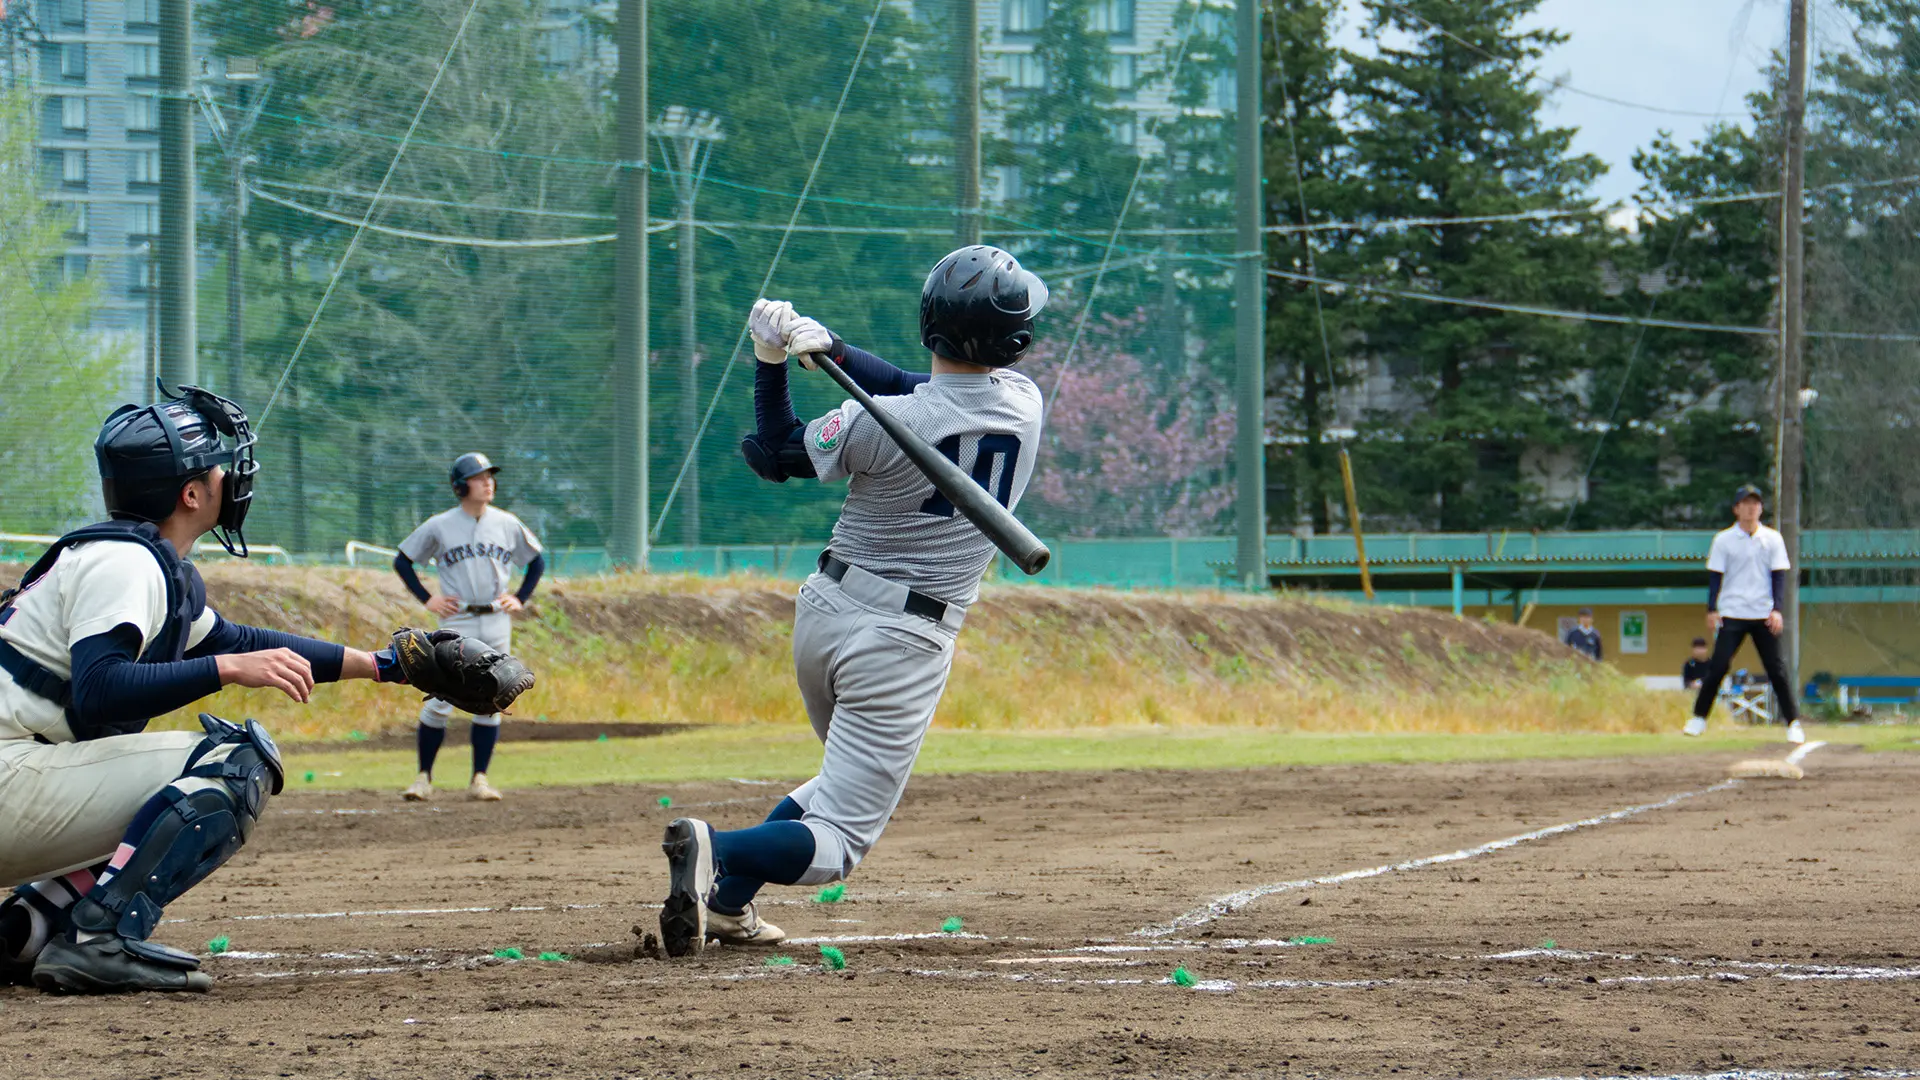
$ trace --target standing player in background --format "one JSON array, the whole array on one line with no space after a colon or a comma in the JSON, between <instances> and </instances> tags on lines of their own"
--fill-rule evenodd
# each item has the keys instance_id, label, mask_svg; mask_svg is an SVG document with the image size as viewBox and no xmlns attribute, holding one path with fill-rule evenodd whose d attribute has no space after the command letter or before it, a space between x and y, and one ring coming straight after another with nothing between
<instances>
[{"instance_id":1,"label":"standing player in background","mask_svg":"<svg viewBox=\"0 0 1920 1080\"><path fill-rule=\"evenodd\" d=\"M348 679L405 682L435 693L434 667L453 643L403 628L389 649L371 652L227 621L206 604L205 582L184 555L209 531L237 557L247 554L242 532L256 472L250 423L237 404L197 388L181 387L179 394L145 407L124 406L110 416L94 444L105 504L112 519L62 536L0 599L0 887L19 886L0 900L0 984L33 984L53 992L206 991L212 984L194 955L149 940L166 905L223 865L245 843L285 778L277 748L261 726L199 715L203 731L145 732L148 721L232 685L275 689L304 704L317 683ZM466 694L502 707L533 679L510 659L475 652L460 659L512 681L514 692Z\"/></svg>"},{"instance_id":2,"label":"standing player in background","mask_svg":"<svg viewBox=\"0 0 1920 1080\"><path fill-rule=\"evenodd\" d=\"M541 544L515 515L491 505L496 493L498 468L482 453L467 453L454 461L450 482L460 504L426 520L403 541L392 565L407 589L440 619L440 626L477 639L505 654L511 651L511 618L531 599L545 567ZM440 699L428 699L421 707L417 737L419 771L415 781L402 794L407 801L426 801L432 794L431 774L455 707ZM502 796L488 780L487 773L502 719L499 714L473 716L471 731L473 763L468 795L477 801L499 801ZM415 565L437 559L439 594L429 593L418 577ZM507 592L513 568L525 567L525 576L517 592Z\"/></svg>"},{"instance_id":3,"label":"standing player in background","mask_svg":"<svg viewBox=\"0 0 1920 1080\"><path fill-rule=\"evenodd\" d=\"M1771 684L1781 717L1788 721L1787 741L1798 744L1806 740L1779 644L1784 628L1783 604L1787 573L1793 572L1782 534L1760 523L1764 507L1762 492L1751 484L1736 490L1733 508L1737 523L1714 536L1708 559L1707 623L1716 633L1713 652L1684 733L1692 737L1704 733L1713 702L1743 639L1751 638Z\"/></svg>"},{"instance_id":4,"label":"standing player in background","mask_svg":"<svg viewBox=\"0 0 1920 1080\"><path fill-rule=\"evenodd\" d=\"M742 444L753 472L774 483L796 477L851 481L829 549L797 595L793 645L799 691L816 734L826 744L819 774L782 799L761 826L719 833L699 818L676 819L665 832L671 886L660 917L664 949L674 957L699 952L709 938L737 945L777 945L786 934L758 917L753 901L763 884L818 884L846 878L877 840L900 799L949 674L958 630L994 555L994 545L944 498L870 415L852 400L804 425L789 401L786 356L822 354L841 366L897 420L948 456L1010 510L1018 503L1035 465L1043 416L1039 389L1024 375L1008 370L1032 345L1032 321L1047 301L1046 286L1001 249L972 245L942 258L924 283L920 314L922 344L932 351L932 375L906 372L847 344L785 302L757 300L749 320L756 353L755 430Z\"/></svg>"},{"instance_id":5,"label":"standing player in background","mask_svg":"<svg viewBox=\"0 0 1920 1080\"><path fill-rule=\"evenodd\" d=\"M1578 613L1578 624L1568 630L1563 640L1564 644L1596 661L1602 660L1603 649L1601 636L1595 627L1592 608L1582 607Z\"/></svg>"}]
</instances>

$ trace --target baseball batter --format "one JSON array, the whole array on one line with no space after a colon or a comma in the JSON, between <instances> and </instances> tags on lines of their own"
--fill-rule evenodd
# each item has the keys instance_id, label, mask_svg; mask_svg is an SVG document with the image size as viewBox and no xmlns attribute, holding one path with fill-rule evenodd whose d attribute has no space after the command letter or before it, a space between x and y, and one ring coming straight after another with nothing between
<instances>
[{"instance_id":1,"label":"baseball batter","mask_svg":"<svg viewBox=\"0 0 1920 1080\"><path fill-rule=\"evenodd\" d=\"M212 985L193 955L149 940L167 904L220 867L243 845L284 780L278 750L258 723L235 724L201 713L202 732L144 732L147 721L231 685L277 689L298 702L308 701L316 683L350 679L403 682L432 657L401 659L392 649L371 652L230 622L207 606L204 582L182 553L210 531L235 555L247 554L242 530L257 469L250 423L237 404L197 388L182 386L179 395L146 407L124 406L109 417L94 446L111 519L67 534L27 570L18 589L0 595L0 887L18 886L0 902L0 981L60 992L205 991Z\"/></svg>"},{"instance_id":2,"label":"baseball batter","mask_svg":"<svg viewBox=\"0 0 1920 1080\"><path fill-rule=\"evenodd\" d=\"M664 948L673 957L697 953L709 939L736 945L777 945L786 934L758 916L753 900L764 883L816 885L847 877L875 844L900 799L949 674L956 637L994 554L994 546L939 493L865 410L852 401L804 425L795 414L788 394L786 357L823 354L842 366L884 409L951 459L1009 509L1017 505L1034 468L1041 428L1041 394L1030 379L1009 369L1033 343L1032 322L1047 300L1046 286L1000 248L971 245L942 258L925 281L919 313L923 345L932 351L932 374L908 373L847 344L785 302L758 300L748 319L758 360L755 388L756 431L743 440L743 453L755 473L775 483L798 477L850 483L829 549L797 595L793 648L799 692L824 752L819 774L782 799L762 825L719 832L700 819L678 818L665 831L670 886L660 919Z\"/></svg>"},{"instance_id":3,"label":"baseball batter","mask_svg":"<svg viewBox=\"0 0 1920 1080\"><path fill-rule=\"evenodd\" d=\"M483 453L462 454L451 467L451 486L460 504L426 520L401 543L393 567L411 593L439 618L441 627L475 638L504 653L511 653L511 619L533 595L545 567L541 544L515 515L491 505L496 493L498 469ZM424 801L432 796L431 773L455 707L445 701L429 697L422 706L417 734L419 773L402 795L407 801ZM498 801L502 797L486 776L498 737L501 715L474 715L471 730L473 761L468 796L480 801ZM439 593L431 595L418 578L415 563L437 562ZM516 593L506 591L513 569L525 566L523 581Z\"/></svg>"}]
</instances>

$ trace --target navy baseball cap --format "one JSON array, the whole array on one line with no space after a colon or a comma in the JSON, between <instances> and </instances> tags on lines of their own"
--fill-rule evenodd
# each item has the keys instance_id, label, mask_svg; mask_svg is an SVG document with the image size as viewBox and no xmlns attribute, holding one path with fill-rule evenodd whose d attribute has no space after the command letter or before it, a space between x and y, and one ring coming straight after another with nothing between
<instances>
[{"instance_id":1,"label":"navy baseball cap","mask_svg":"<svg viewBox=\"0 0 1920 1080\"><path fill-rule=\"evenodd\" d=\"M1736 506L1747 498L1753 498L1765 502L1765 496L1761 489L1752 484L1744 484L1737 489L1731 504Z\"/></svg>"}]
</instances>

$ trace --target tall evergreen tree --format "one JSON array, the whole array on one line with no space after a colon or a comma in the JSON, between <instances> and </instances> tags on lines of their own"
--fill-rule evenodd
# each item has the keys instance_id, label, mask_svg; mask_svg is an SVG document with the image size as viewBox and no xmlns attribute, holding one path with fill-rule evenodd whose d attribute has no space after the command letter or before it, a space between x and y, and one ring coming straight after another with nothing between
<instances>
[{"instance_id":1,"label":"tall evergreen tree","mask_svg":"<svg viewBox=\"0 0 1920 1080\"><path fill-rule=\"evenodd\" d=\"M1539 60L1564 34L1520 27L1540 0L1493 0L1468 6L1439 0L1365 0L1362 29L1379 54L1349 56L1354 182L1363 187L1370 215L1440 219L1438 224L1372 232L1355 249L1364 279L1401 289L1569 307L1588 307L1598 294L1601 224L1597 216L1496 222L1454 220L1569 207L1584 202L1603 165L1595 158L1571 153L1572 130L1542 124L1543 95L1530 81ZM1403 402L1372 417L1359 456L1367 511L1412 528L1472 530L1537 520L1542 500L1539 476L1553 471L1578 409L1584 333L1579 325L1490 310L1394 299L1370 305L1365 324L1369 351L1393 374Z\"/></svg>"}]
</instances>

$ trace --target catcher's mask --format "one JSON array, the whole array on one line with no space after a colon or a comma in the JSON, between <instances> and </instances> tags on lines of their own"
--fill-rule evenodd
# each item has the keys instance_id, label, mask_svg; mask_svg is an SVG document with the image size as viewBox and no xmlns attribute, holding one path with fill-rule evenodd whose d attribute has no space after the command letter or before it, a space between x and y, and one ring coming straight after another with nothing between
<instances>
[{"instance_id":1,"label":"catcher's mask","mask_svg":"<svg viewBox=\"0 0 1920 1080\"><path fill-rule=\"evenodd\" d=\"M161 523L174 511L182 487L221 465L226 471L214 535L228 553L244 559L249 554L242 529L251 500L258 466L254 454L255 440L247 414L234 402L197 386L184 385L172 393L160 382L161 400L146 406L123 405L109 416L94 444L104 500L111 518Z\"/></svg>"}]
</instances>

